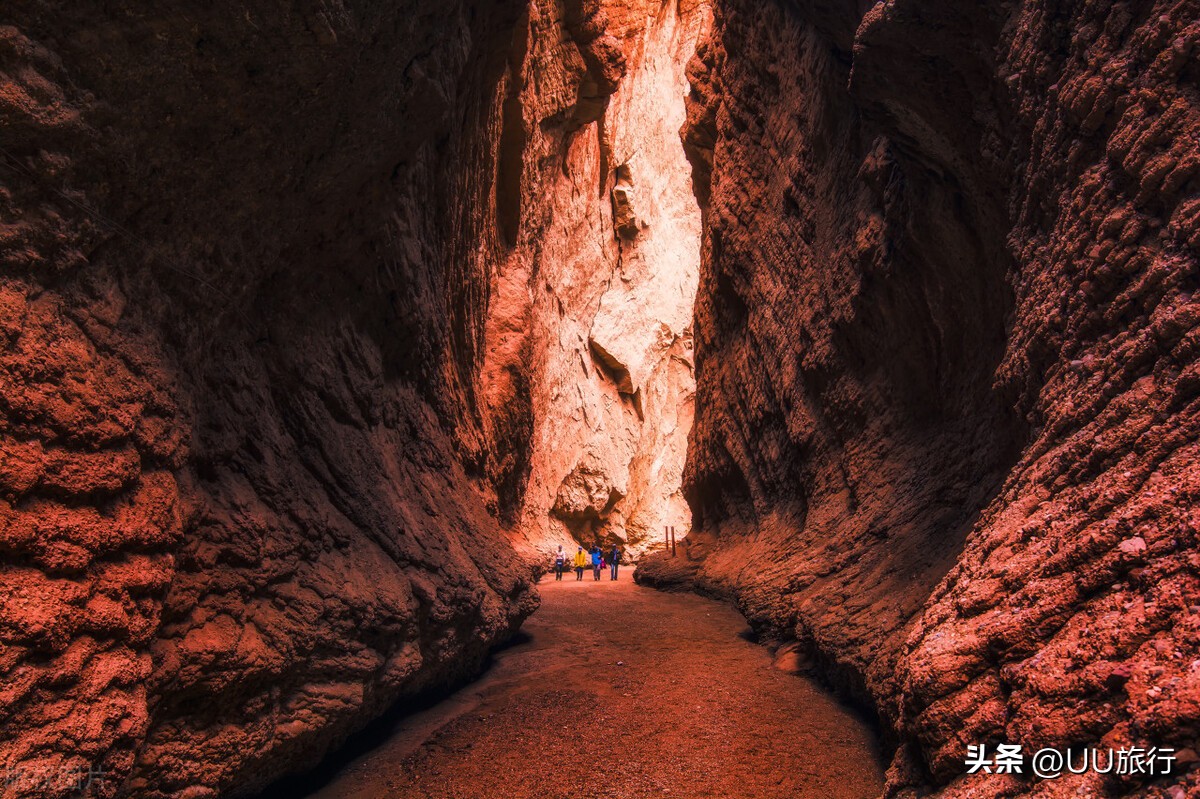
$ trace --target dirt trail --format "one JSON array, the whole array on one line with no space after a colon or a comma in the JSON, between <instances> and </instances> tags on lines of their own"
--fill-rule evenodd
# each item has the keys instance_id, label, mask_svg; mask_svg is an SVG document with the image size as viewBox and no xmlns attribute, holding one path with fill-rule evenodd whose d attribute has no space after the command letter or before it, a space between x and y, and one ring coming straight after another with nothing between
<instances>
[{"instance_id":1,"label":"dirt trail","mask_svg":"<svg viewBox=\"0 0 1200 799\"><path fill-rule=\"evenodd\" d=\"M731 799L868 799L881 794L883 776L876 745L867 727L810 681L774 669L768 650L747 640L747 624L732 608L694 595L660 593L634 584L628 574L616 582L593 582L590 572L581 583L568 574L560 584L550 576L541 581L543 607L525 624L523 640L497 654L496 662L482 678L431 709L401 721L386 741L344 768L310 799L495 799L576 799L580 797L719 797Z\"/></svg>"}]
</instances>

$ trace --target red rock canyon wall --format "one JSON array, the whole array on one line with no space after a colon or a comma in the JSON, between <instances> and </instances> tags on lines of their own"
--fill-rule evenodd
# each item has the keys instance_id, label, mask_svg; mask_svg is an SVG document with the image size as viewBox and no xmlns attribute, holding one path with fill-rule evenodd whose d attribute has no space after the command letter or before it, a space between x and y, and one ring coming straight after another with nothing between
<instances>
[{"instance_id":1,"label":"red rock canyon wall","mask_svg":"<svg viewBox=\"0 0 1200 799\"><path fill-rule=\"evenodd\" d=\"M0 36L2 143L0 322L0 511L1 761L20 795L69 795L68 789L36 788L34 777L95 765L107 772L100 795L201 797L246 794L283 771L306 767L336 741L402 696L469 674L537 606L527 564L515 555L498 520L519 503L532 410L518 374L503 398L480 399L489 289L502 247L492 191L512 36L524 10L519 3L173 3L149 9L128 4L18 2L5 5Z\"/></svg>"},{"instance_id":2,"label":"red rock canyon wall","mask_svg":"<svg viewBox=\"0 0 1200 799\"><path fill-rule=\"evenodd\" d=\"M697 409L684 483L696 525L680 558L645 561L638 579L658 584L691 584L734 597L753 622L777 638L798 640L820 671L878 713L895 755L889 775L890 795L994 796L1167 795L1168 784L1081 774L1042 783L995 775L962 776L967 744L1165 746L1192 750L1200 727L1200 554L1197 547L1200 307L1195 298L1200 251L1200 111L1197 92L1200 9L1194 1L1058 3L1034 0L1002 5L899 0L883 3L759 3L731 0L717 5L714 32L693 63L686 140L704 210L704 253L695 324ZM1194 771L1185 790L1200 791Z\"/></svg>"},{"instance_id":3,"label":"red rock canyon wall","mask_svg":"<svg viewBox=\"0 0 1200 799\"><path fill-rule=\"evenodd\" d=\"M464 677L537 606L530 578L554 545L605 538L640 553L663 523L687 520L680 488L694 391L690 327L700 259L700 217L681 140L687 63L712 18L705 2L427 2L175 3L156 9L18 0L0 18L0 233L2 237L0 395L2 765L23 795L65 796L69 787L36 787L37 777L102 767L101 795L201 797L250 794L278 775L301 769L396 700Z\"/></svg>"},{"instance_id":4,"label":"red rock canyon wall","mask_svg":"<svg viewBox=\"0 0 1200 799\"><path fill-rule=\"evenodd\" d=\"M531 570L559 542L617 540L639 555L691 510L695 526L679 558L648 561L639 578L730 594L757 627L800 644L816 669L878 714L889 746L893 795L1165 795L1165 788L1079 775L1038 786L1004 777L961 778L967 743L1193 745L1200 729L1200 564L1196 548L1200 217L1196 1L978 4L931 0L768 2L623 1L175 2L155 7L11 0L0 18L0 765L38 774L102 765L102 796L240 796L313 760L397 699L464 677L536 607Z\"/></svg>"},{"instance_id":5,"label":"red rock canyon wall","mask_svg":"<svg viewBox=\"0 0 1200 799\"><path fill-rule=\"evenodd\" d=\"M712 17L706 2L639 1L591 3L585 25L573 20L585 11L543 2L532 4L529 49L524 62L519 103L527 136L521 164L522 232L501 270L509 302L496 308L497 326L526 334L535 411L529 480L519 526L530 547L547 557L559 545L618 543L632 557L660 544L665 524L685 527L690 514L680 491L694 392L691 356L691 322L700 261L700 215L679 133L685 119L686 65ZM582 58L553 32L563 28L590 39Z\"/></svg>"}]
</instances>

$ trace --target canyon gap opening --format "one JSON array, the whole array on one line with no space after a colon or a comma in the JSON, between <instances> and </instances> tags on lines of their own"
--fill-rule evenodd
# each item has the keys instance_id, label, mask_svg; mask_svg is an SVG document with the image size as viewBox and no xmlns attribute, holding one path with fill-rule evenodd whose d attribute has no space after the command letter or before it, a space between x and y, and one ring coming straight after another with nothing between
<instances>
[{"instance_id":1,"label":"canyon gap opening","mask_svg":"<svg viewBox=\"0 0 1200 799\"><path fill-rule=\"evenodd\" d=\"M685 67L712 22L707 2L595 3L588 13L567 3L564 23L581 55L566 51L549 60L545 49L554 47L555 6L532 3L528 30L517 33L522 57L510 63L509 97L520 97L522 134L513 136L513 103L506 107L503 141L523 141L523 168L511 165L512 153L500 152L496 207L513 200L513 171L524 168L527 186L539 187L536 196L523 195L522 229L499 271L489 317L484 379L493 408L504 407L511 392L510 364L524 357L530 364L531 441L522 508L513 520L517 541L541 558L560 545L617 544L634 558L661 545L664 525L687 529L691 513L680 491L695 390L692 356L692 316L700 262L701 219L681 138L688 84ZM554 65L570 65L577 58L585 72L576 95L560 106Z\"/></svg>"},{"instance_id":2,"label":"canyon gap opening","mask_svg":"<svg viewBox=\"0 0 1200 799\"><path fill-rule=\"evenodd\" d=\"M650 547L667 521L687 530L674 479L688 417L687 324L695 324L696 409L683 481L696 527L687 558L643 557L638 579L727 595L766 637L795 638L818 670L875 709L892 753L888 794L956 797L1009 789L962 771L968 741L1067 746L1104 740L1195 753L1200 431L1200 172L1196 1L968 4L946 0L715 2L711 33L703 3L572 0L379 0L141 4L10 0L0 35L0 343L0 626L5 683L0 763L40 774L97 766L129 796L236 796L311 763L383 711L470 678L539 606L535 574L556 542L605 535ZM675 158L677 109L694 33L686 145L705 215L696 311L684 314L693 209ZM1057 791L1103 795L1163 794L1147 781L1064 774ZM1167 796L1200 792L1196 767ZM583 654L596 662L595 631L580 623Z\"/></svg>"}]
</instances>

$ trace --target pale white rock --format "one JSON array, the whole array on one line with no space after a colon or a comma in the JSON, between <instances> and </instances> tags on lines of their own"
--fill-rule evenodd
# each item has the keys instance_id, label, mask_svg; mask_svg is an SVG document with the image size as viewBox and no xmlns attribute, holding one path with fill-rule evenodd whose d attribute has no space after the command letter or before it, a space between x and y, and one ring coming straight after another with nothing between
<instances>
[{"instance_id":1,"label":"pale white rock","mask_svg":"<svg viewBox=\"0 0 1200 799\"><path fill-rule=\"evenodd\" d=\"M627 68L600 119L574 127L562 123L572 80L580 81L578 55L561 27L558 5L538 0L531 4L530 49L540 64L559 63L562 71L529 76L521 91L527 139L523 155L529 193L523 207L539 210L540 218L521 220L529 232L508 257L523 266L502 271L519 279L533 311L511 314L527 321L528 352L536 353L530 390L535 418L526 494L513 532L531 550L546 553L577 540L584 544L620 542L631 559L662 544L662 526L675 525L681 535L690 525L690 513L679 492L694 403L690 325L699 272L701 221L679 132L685 120L686 65L712 18L708 6L643 0L600 0L607 30L621 46ZM512 326L492 325L497 336Z\"/></svg>"}]
</instances>

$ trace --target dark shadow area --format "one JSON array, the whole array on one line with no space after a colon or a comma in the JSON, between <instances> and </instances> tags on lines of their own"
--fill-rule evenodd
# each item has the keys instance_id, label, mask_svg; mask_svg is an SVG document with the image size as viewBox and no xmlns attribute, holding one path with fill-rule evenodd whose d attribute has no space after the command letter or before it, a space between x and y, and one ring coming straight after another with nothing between
<instances>
[{"instance_id":1,"label":"dark shadow area","mask_svg":"<svg viewBox=\"0 0 1200 799\"><path fill-rule=\"evenodd\" d=\"M504 643L493 649L479 670L473 675L410 697L400 699L376 719L348 737L344 743L326 755L313 769L281 778L251 799L295 799L313 794L329 785L349 765L385 743L401 730L406 720L452 698L456 694L481 680L496 664L496 656L502 652L533 643L534 637L522 629Z\"/></svg>"},{"instance_id":2,"label":"dark shadow area","mask_svg":"<svg viewBox=\"0 0 1200 799\"><path fill-rule=\"evenodd\" d=\"M761 640L759 634L752 628L748 626L737 634L738 637L750 643L756 644L760 644Z\"/></svg>"}]
</instances>

